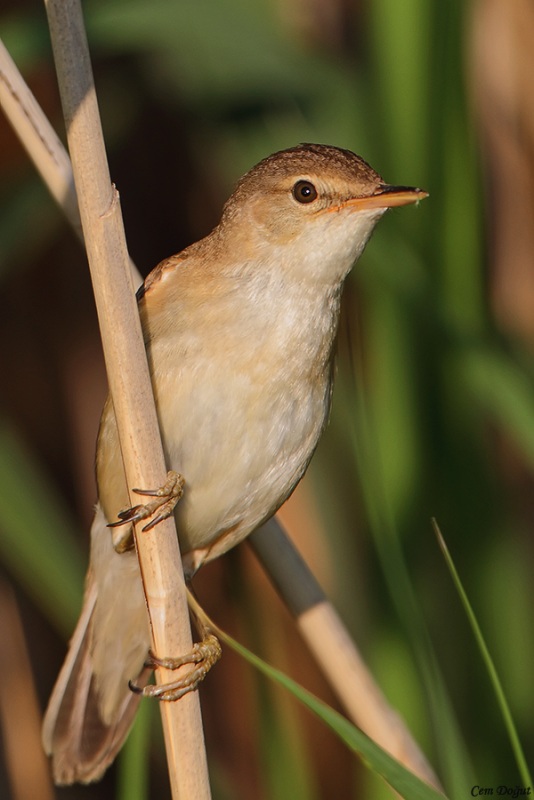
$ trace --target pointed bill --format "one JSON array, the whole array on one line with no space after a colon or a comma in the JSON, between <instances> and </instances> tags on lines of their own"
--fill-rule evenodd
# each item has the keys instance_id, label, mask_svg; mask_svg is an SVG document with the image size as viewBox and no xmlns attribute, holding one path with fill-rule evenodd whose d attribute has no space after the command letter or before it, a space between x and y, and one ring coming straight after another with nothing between
<instances>
[{"instance_id":1,"label":"pointed bill","mask_svg":"<svg viewBox=\"0 0 534 800\"><path fill-rule=\"evenodd\" d=\"M351 207L357 210L366 210L384 208L384 209L402 206L418 202L428 196L428 192L418 188L402 186L381 185L373 195L361 197L352 198L339 205L331 207L327 210L335 211L345 208Z\"/></svg>"}]
</instances>

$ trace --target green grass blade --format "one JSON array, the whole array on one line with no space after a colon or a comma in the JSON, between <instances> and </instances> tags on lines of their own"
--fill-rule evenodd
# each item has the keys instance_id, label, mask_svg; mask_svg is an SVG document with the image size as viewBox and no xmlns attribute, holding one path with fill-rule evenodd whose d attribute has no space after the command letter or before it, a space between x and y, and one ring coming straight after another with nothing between
<instances>
[{"instance_id":1,"label":"green grass blade","mask_svg":"<svg viewBox=\"0 0 534 800\"><path fill-rule=\"evenodd\" d=\"M305 706L315 714L371 769L380 776L403 797L409 800L442 800L445 796L418 778L387 753L344 717L279 670L265 662L222 631L210 621L209 624L222 640L266 676L275 681L286 689Z\"/></svg>"},{"instance_id":2,"label":"green grass blade","mask_svg":"<svg viewBox=\"0 0 534 800\"><path fill-rule=\"evenodd\" d=\"M466 613L485 664L501 711L521 777L525 786L532 786L532 779L503 688L494 663L469 600L437 522L433 519L433 527L441 549Z\"/></svg>"}]
</instances>

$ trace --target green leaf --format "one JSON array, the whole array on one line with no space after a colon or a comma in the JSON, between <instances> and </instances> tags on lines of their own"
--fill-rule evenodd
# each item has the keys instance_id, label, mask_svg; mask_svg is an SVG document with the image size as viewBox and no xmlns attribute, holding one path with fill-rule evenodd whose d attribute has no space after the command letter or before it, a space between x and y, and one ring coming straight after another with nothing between
<instances>
[{"instance_id":1,"label":"green leaf","mask_svg":"<svg viewBox=\"0 0 534 800\"><path fill-rule=\"evenodd\" d=\"M224 642L270 679L275 681L286 689L305 706L322 720L368 767L387 781L400 795L408 800L442 800L446 796L434 789L417 777L387 753L347 719L283 673L265 662L222 631L210 621L210 625Z\"/></svg>"},{"instance_id":2,"label":"green leaf","mask_svg":"<svg viewBox=\"0 0 534 800\"><path fill-rule=\"evenodd\" d=\"M475 615L444 539L436 521L433 520L434 531L464 608L489 675L502 715L522 780L525 786L529 786L533 783L505 693L494 663Z\"/></svg>"}]
</instances>

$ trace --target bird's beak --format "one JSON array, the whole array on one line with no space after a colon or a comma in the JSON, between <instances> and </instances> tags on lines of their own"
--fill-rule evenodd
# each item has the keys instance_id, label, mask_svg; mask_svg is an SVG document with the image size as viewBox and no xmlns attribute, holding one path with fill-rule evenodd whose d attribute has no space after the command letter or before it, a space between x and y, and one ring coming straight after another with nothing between
<instances>
[{"instance_id":1,"label":"bird's beak","mask_svg":"<svg viewBox=\"0 0 534 800\"><path fill-rule=\"evenodd\" d=\"M418 188L402 186L380 185L374 194L368 196L352 198L340 205L327 210L339 210L343 208L353 207L356 210L384 209L406 205L418 202L428 196L427 192Z\"/></svg>"},{"instance_id":2,"label":"bird's beak","mask_svg":"<svg viewBox=\"0 0 534 800\"><path fill-rule=\"evenodd\" d=\"M417 202L427 197L429 193L419 188L401 186L381 185L375 194L369 198L363 198L364 201L369 200L369 207L393 207L402 206Z\"/></svg>"}]
</instances>

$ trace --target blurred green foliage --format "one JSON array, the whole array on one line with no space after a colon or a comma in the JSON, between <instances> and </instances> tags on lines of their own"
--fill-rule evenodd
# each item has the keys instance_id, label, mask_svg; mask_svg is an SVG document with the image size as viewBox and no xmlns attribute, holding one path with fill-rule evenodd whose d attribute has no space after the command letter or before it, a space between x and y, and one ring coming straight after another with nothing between
<instances>
[{"instance_id":1,"label":"blurred green foliage","mask_svg":"<svg viewBox=\"0 0 534 800\"><path fill-rule=\"evenodd\" d=\"M152 3L86 0L85 13L113 175L118 175L133 256L151 265L211 225L234 179L266 154L301 141L326 142L358 151L391 182L423 186L431 195L419 208L389 212L348 283L332 422L314 459L308 478L318 498L336 581L330 589L392 704L400 709L454 799L469 796L471 784L514 785L521 782L491 686L432 534L431 517L438 518L498 668L527 756L534 751L531 525L528 514L534 459L534 370L527 348L497 331L488 302L484 199L481 188L479 147L466 96L466 16L470 4L456 0L440 5L417 0L376 0L335 7L338 19L330 26L315 17L319 8L261 0L158 0ZM17 412L16 388L11 387L2 422L0 462L0 557L14 584L62 634L71 627L82 587L79 549L70 535L73 500L67 479L63 509L51 485L65 476L41 441L32 459L31 438ZM72 245L58 245L64 224L21 158L17 168L6 162L0 200L0 281L20 304L5 314L3 334L11 355L16 352L18 324L29 324L17 283L72 257ZM262 760L269 774L256 796L277 797L288 767L283 753L298 757L292 798L327 798L305 744L294 744L299 719L274 718L271 709L259 717ZM44 9L27 5L0 16L3 40L29 81L44 70L52 74ZM374 800L391 795L372 775L356 775L354 796ZM241 797L215 754L212 765L215 797ZM132 768L121 771L121 797L143 797L148 781ZM147 740L137 733L132 763L145 775L140 760ZM35 415L48 424L39 395L35 397ZM57 102L49 101L58 130L62 130ZM511 452L520 480L507 468ZM74 284L67 281L69 300L76 299ZM128 209L130 187L138 212ZM41 358L55 364L52 351Z\"/></svg>"}]
</instances>

